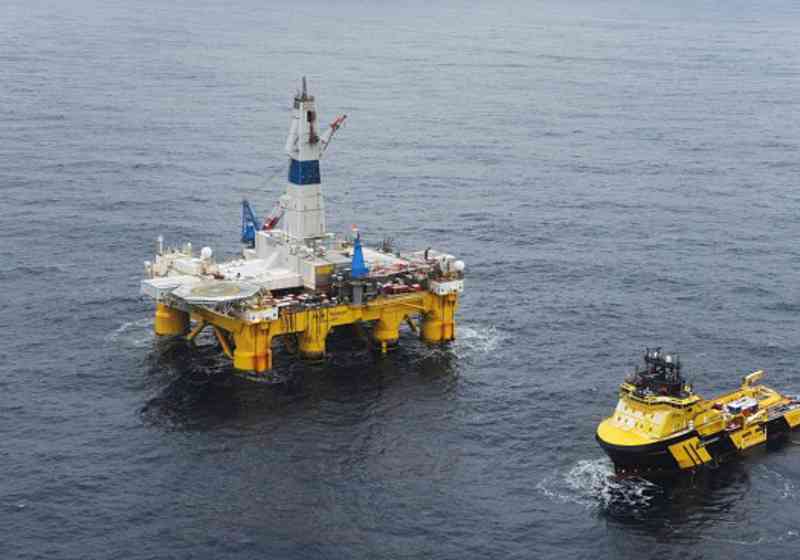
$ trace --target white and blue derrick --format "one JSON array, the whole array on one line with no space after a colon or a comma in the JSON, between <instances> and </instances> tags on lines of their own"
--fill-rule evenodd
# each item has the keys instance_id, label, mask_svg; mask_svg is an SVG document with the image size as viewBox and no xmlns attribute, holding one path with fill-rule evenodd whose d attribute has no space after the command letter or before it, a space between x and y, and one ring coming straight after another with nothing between
<instances>
[{"instance_id":1,"label":"white and blue derrick","mask_svg":"<svg viewBox=\"0 0 800 560\"><path fill-rule=\"evenodd\" d=\"M288 178L289 182L296 185L300 185L321 184L319 160L300 161L290 158Z\"/></svg>"},{"instance_id":2,"label":"white and blue derrick","mask_svg":"<svg viewBox=\"0 0 800 560\"><path fill-rule=\"evenodd\" d=\"M289 157L287 189L271 213L261 221L247 200L242 202L241 241L251 247L259 245L260 232L270 232L282 219L283 223L282 230L293 243L327 236L324 203L321 185L320 160L334 133L344 122L346 115L337 117L326 131L320 135L317 125L318 119L313 96L308 95L305 77L302 79L302 89L294 98L293 110L284 150ZM356 274L367 268L356 263Z\"/></svg>"}]
</instances>

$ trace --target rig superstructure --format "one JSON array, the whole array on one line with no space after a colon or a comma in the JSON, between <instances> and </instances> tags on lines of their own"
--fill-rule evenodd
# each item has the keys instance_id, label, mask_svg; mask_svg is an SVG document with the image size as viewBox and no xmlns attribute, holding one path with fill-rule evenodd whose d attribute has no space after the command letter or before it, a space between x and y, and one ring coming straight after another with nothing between
<instances>
[{"instance_id":1,"label":"rig superstructure","mask_svg":"<svg viewBox=\"0 0 800 560\"><path fill-rule=\"evenodd\" d=\"M771 441L782 441L793 430L800 427L800 399L784 395L759 383L764 374L760 370L745 376L740 387L731 392L712 399L704 399L694 392L681 373L681 362L677 355L665 353L659 348L644 352L645 366L627 377L620 387L618 404L614 413L599 424L596 435L598 441L614 463L618 474L658 475L713 466Z\"/></svg>"},{"instance_id":2,"label":"rig superstructure","mask_svg":"<svg viewBox=\"0 0 800 560\"><path fill-rule=\"evenodd\" d=\"M154 333L164 336L184 336L191 342L206 328L211 328L223 352L231 358L236 369L261 375L272 368L273 340L283 338L286 346L308 359L325 356L327 336L332 329L348 326L368 333L383 354L398 341L401 324L406 323L428 343L439 343L455 339L455 314L463 284L464 263L448 253L428 249L406 253L394 252L388 244L376 249L363 246L358 231L346 238L327 232L319 161L346 116L339 116L324 133L319 135L314 97L308 94L305 77L295 98L285 150L289 156L288 185L275 208L263 221L258 220L246 199L242 204L242 252L237 258L217 263L209 246L195 254L189 242L181 248L166 248L160 235L154 260L145 262L145 278L141 283L141 292L156 301Z\"/></svg>"}]
</instances>

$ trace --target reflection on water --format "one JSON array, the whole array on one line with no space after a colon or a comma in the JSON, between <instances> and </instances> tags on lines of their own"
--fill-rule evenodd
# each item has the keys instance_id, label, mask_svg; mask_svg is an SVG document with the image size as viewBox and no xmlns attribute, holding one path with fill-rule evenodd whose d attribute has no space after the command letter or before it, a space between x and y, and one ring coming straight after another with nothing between
<instances>
[{"instance_id":1,"label":"reflection on water","mask_svg":"<svg viewBox=\"0 0 800 560\"><path fill-rule=\"evenodd\" d=\"M489 351L485 342L489 337L484 333L473 335L484 344L478 348L450 345L431 347L405 332L397 348L382 357L362 341L342 333L334 333L328 338L329 358L316 362L306 362L281 347L274 354L274 369L257 381L234 370L229 359L222 354L212 336L203 333L194 347L180 339L157 340L147 361L146 379L154 395L142 408L141 413L148 424L174 429L211 430L228 422L240 424L256 424L270 416L292 413L297 402L301 408L312 407L326 401L363 401L367 403L383 397L384 393L399 384L402 398L413 399L424 398L431 392L439 399L448 399L457 387L459 354L469 356ZM410 391L418 394L406 395Z\"/></svg>"}]
</instances>

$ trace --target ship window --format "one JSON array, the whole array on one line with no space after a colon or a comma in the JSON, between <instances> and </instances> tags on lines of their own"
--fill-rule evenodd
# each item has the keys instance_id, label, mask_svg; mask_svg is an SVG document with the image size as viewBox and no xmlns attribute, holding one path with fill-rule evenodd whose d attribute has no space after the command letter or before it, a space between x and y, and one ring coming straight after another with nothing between
<instances>
[{"instance_id":1,"label":"ship window","mask_svg":"<svg viewBox=\"0 0 800 560\"><path fill-rule=\"evenodd\" d=\"M307 114L307 118L308 122L313 122L315 119L315 112L313 111L308 111Z\"/></svg>"}]
</instances>

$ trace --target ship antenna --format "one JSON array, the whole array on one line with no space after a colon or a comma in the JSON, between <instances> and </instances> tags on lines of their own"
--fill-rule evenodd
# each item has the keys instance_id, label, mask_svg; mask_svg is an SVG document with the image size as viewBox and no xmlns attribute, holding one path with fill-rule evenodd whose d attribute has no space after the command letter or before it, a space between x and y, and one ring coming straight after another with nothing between
<instances>
[{"instance_id":1,"label":"ship antenna","mask_svg":"<svg viewBox=\"0 0 800 560\"><path fill-rule=\"evenodd\" d=\"M302 97L304 100L307 96L307 87L306 76L302 76Z\"/></svg>"}]
</instances>

